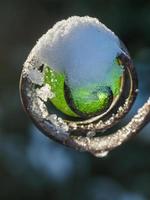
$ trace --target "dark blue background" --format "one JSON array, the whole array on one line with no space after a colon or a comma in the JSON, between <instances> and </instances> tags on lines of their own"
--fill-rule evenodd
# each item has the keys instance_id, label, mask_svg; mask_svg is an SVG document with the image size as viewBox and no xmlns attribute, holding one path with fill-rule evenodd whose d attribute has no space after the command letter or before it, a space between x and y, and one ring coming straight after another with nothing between
<instances>
[{"instance_id":1,"label":"dark blue background","mask_svg":"<svg viewBox=\"0 0 150 200\"><path fill-rule=\"evenodd\" d=\"M134 1L128 0L77 0L75 1L67 0L0 0L0 199L23 200L23 199L80 200L150 200L150 125L143 129L138 136L112 152L106 158L100 159L96 158L86 153L80 153L49 140L37 130L25 114L21 106L18 89L20 75L24 61L38 38L44 33L58 20L74 15L78 15L82 16L87 15L98 18L118 35L128 48L138 73L140 93L132 110L126 119L130 118L138 107L141 106L150 94L150 1L138 0Z\"/></svg>"}]
</instances>

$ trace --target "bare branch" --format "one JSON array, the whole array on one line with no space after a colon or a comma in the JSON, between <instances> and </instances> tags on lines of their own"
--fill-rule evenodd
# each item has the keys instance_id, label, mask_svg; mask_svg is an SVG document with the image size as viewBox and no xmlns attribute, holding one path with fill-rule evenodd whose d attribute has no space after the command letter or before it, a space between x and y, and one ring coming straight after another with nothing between
<instances>
[{"instance_id":1,"label":"bare branch","mask_svg":"<svg viewBox=\"0 0 150 200\"><path fill-rule=\"evenodd\" d=\"M137 134L137 132L149 122L150 118L150 98L138 111L137 113L126 126L123 127L119 130L112 134L108 136L91 138L87 138L81 137L74 139L74 142L85 150L88 151L97 156L101 156L105 155L105 153L119 146L128 139L136 134Z\"/></svg>"}]
</instances>

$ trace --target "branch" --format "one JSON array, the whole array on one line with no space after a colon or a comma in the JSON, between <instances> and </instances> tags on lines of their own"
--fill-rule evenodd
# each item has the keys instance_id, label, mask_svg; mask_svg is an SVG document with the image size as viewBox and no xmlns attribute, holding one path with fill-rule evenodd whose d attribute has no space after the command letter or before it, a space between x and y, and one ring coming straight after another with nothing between
<instances>
[{"instance_id":1,"label":"branch","mask_svg":"<svg viewBox=\"0 0 150 200\"><path fill-rule=\"evenodd\" d=\"M119 146L124 142L133 136L137 134L139 130L145 126L150 120L150 97L149 100L139 109L137 113L126 126L123 127L114 133L108 136L91 138L86 137L82 137L74 138L73 141L75 142L75 146L80 146L81 149L86 151L90 152L96 156L102 156L106 155L109 151Z\"/></svg>"}]
</instances>

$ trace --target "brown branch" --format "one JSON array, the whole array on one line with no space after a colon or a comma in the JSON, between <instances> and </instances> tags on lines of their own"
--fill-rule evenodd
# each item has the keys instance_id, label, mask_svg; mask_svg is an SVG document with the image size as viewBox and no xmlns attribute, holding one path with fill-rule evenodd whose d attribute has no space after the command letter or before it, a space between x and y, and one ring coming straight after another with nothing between
<instances>
[{"instance_id":1,"label":"brown branch","mask_svg":"<svg viewBox=\"0 0 150 200\"><path fill-rule=\"evenodd\" d=\"M44 101L37 95L34 85L28 78L22 78L20 87L22 100L25 109L33 121L41 131L45 133L49 137L61 143L78 150L85 151L89 152L98 157L105 156L111 150L119 146L128 139L133 136L143 127L150 121L150 99L139 109L137 113L126 126L123 127L114 133L107 136L94 137L84 136L76 136L70 134L68 125L58 116L53 114L49 114L46 106Z\"/></svg>"},{"instance_id":2,"label":"brown branch","mask_svg":"<svg viewBox=\"0 0 150 200\"><path fill-rule=\"evenodd\" d=\"M150 121L150 98L138 111L137 113L126 126L123 127L114 133L108 136L100 137L89 138L85 137L78 137L73 139L75 146L80 146L81 149L89 152L95 155L96 156L102 156L106 155L107 152L119 146L124 142L134 135Z\"/></svg>"}]
</instances>

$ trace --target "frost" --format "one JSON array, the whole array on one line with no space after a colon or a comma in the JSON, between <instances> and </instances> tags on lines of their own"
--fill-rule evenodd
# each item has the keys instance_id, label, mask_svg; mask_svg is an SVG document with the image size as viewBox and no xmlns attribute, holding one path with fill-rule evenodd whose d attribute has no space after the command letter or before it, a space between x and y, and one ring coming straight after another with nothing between
<instances>
[{"instance_id":1,"label":"frost","mask_svg":"<svg viewBox=\"0 0 150 200\"><path fill-rule=\"evenodd\" d=\"M96 132L94 131L88 131L87 133L87 137L89 137L90 138L95 136L96 134Z\"/></svg>"},{"instance_id":2,"label":"frost","mask_svg":"<svg viewBox=\"0 0 150 200\"><path fill-rule=\"evenodd\" d=\"M43 74L37 69L36 68L34 69L30 69L28 76L31 81L35 84L42 85L44 80Z\"/></svg>"},{"instance_id":3,"label":"frost","mask_svg":"<svg viewBox=\"0 0 150 200\"><path fill-rule=\"evenodd\" d=\"M41 98L45 103L49 97L49 99L55 98L54 97L55 95L54 94L51 90L51 87L47 84L44 85L44 86L39 89L38 87L36 90L37 96Z\"/></svg>"},{"instance_id":4,"label":"frost","mask_svg":"<svg viewBox=\"0 0 150 200\"><path fill-rule=\"evenodd\" d=\"M68 125L64 122L62 118L56 116L58 115L55 114L50 114L52 115L48 115L50 116L46 119L50 120L51 123L56 126L57 129L59 133L59 131L62 133L66 133L64 134L68 135L68 132L67 132L69 129Z\"/></svg>"}]
</instances>

